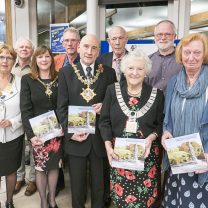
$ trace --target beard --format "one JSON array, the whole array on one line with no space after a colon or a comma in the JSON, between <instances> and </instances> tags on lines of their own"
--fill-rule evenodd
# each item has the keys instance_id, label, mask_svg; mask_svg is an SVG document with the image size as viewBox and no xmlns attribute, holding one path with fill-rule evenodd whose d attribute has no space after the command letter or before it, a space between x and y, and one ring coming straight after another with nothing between
<instances>
[{"instance_id":1,"label":"beard","mask_svg":"<svg viewBox=\"0 0 208 208\"><path fill-rule=\"evenodd\" d=\"M159 50L163 51L167 51L174 46L174 41L169 41L166 43L155 42Z\"/></svg>"}]
</instances>

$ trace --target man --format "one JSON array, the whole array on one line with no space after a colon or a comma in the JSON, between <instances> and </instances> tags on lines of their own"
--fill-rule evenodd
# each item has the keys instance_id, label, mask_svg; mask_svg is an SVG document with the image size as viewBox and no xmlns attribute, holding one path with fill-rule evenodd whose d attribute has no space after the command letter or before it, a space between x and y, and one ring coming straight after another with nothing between
<instances>
[{"instance_id":1,"label":"man","mask_svg":"<svg viewBox=\"0 0 208 208\"><path fill-rule=\"evenodd\" d=\"M165 92L168 81L181 70L182 66L176 63L175 58L175 52L174 41L176 37L176 31L174 23L169 20L163 20L158 23L155 27L154 33L155 41L155 42L158 48L158 51L149 56L152 61L152 66L153 66L152 70L148 76L146 80L149 84L155 87L160 89Z\"/></svg>"},{"instance_id":2,"label":"man","mask_svg":"<svg viewBox=\"0 0 208 208\"><path fill-rule=\"evenodd\" d=\"M55 65L56 70L58 71L62 68L68 65L79 62L79 56L77 51L77 47L78 47L80 41L80 37L79 33L75 28L71 27L65 30L63 34L63 39L62 44L66 51L66 53L65 54L61 54L54 57Z\"/></svg>"},{"instance_id":3,"label":"man","mask_svg":"<svg viewBox=\"0 0 208 208\"><path fill-rule=\"evenodd\" d=\"M128 39L125 29L120 26L113 26L108 33L108 42L110 45L113 51L99 56L97 60L98 63L101 63L111 67L115 69L117 78L117 81L123 80L122 74L120 70L120 63L122 59L128 52L125 47L127 43Z\"/></svg>"},{"instance_id":4,"label":"man","mask_svg":"<svg viewBox=\"0 0 208 208\"><path fill-rule=\"evenodd\" d=\"M156 44L159 50L149 56L152 61L152 69L150 73L146 78L146 82L152 86L161 89L165 94L168 81L182 69L182 66L176 63L175 56L175 50L174 41L176 37L176 30L175 26L173 22L169 20L161 20L155 27L154 33L155 41ZM160 150L159 158L162 164L163 150L162 146L161 145ZM164 189L163 185L162 185L162 194L158 193L160 196L163 195L163 189ZM162 174L162 184L163 184L164 176ZM159 199L158 202L158 208L160 204L160 203Z\"/></svg>"},{"instance_id":5,"label":"man","mask_svg":"<svg viewBox=\"0 0 208 208\"><path fill-rule=\"evenodd\" d=\"M22 76L26 74L30 73L31 69L31 57L34 51L34 46L32 42L28 39L24 38L21 38L17 40L15 47L15 49L17 53L17 61L12 70L12 73L18 76ZM30 164L29 181L28 185L24 194L27 196L30 196L36 192L37 188L36 189L35 177L34 158L33 160L32 150L33 152L30 142L29 144ZM24 184L25 186L25 142L24 140L23 146L22 159L20 168L17 171L17 182L16 184L14 193L17 194L21 189Z\"/></svg>"},{"instance_id":6,"label":"man","mask_svg":"<svg viewBox=\"0 0 208 208\"><path fill-rule=\"evenodd\" d=\"M111 68L100 64L99 66L95 61L99 53L99 42L94 35L85 35L82 39L78 48L78 51L80 55L80 63L70 66L64 67L59 73L58 106L57 113L65 133L64 148L68 162L70 176L72 196L72 208L83 208L85 203L86 189L86 185L87 163L89 162L90 171L91 193L91 208L102 208L104 204L103 197L104 188L103 169L103 159L106 155L105 147L98 128L98 124L99 116L107 86L115 82L116 80L116 76L115 71ZM85 132L81 132L72 134L67 132L68 116L68 105L85 106L92 106L96 114L96 127L95 134L88 134Z\"/></svg>"}]
</instances>

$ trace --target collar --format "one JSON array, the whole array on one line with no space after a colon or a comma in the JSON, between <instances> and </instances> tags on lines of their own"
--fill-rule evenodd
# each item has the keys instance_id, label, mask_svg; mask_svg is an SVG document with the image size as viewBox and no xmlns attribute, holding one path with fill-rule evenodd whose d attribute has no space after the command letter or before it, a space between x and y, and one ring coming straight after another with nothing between
<instances>
[{"instance_id":1,"label":"collar","mask_svg":"<svg viewBox=\"0 0 208 208\"><path fill-rule=\"evenodd\" d=\"M21 69L22 70L28 67L31 68L31 63L26 65L23 67L20 66L19 61L17 61L14 66L15 68L20 67Z\"/></svg>"},{"instance_id":2,"label":"collar","mask_svg":"<svg viewBox=\"0 0 208 208\"><path fill-rule=\"evenodd\" d=\"M113 52L113 61L116 61L117 59L121 59L127 54L127 50L125 49L124 53L118 58Z\"/></svg>"},{"instance_id":3,"label":"collar","mask_svg":"<svg viewBox=\"0 0 208 208\"><path fill-rule=\"evenodd\" d=\"M175 54L175 47L173 51L173 52L170 53L166 55L162 55L159 50L156 52L159 56L164 57L171 56Z\"/></svg>"},{"instance_id":4,"label":"collar","mask_svg":"<svg viewBox=\"0 0 208 208\"><path fill-rule=\"evenodd\" d=\"M87 75L87 73L86 69L88 66L83 63L82 63L81 59L80 62L81 64L85 75ZM89 66L92 68L91 74L94 75L94 69L95 63L93 63Z\"/></svg>"}]
</instances>

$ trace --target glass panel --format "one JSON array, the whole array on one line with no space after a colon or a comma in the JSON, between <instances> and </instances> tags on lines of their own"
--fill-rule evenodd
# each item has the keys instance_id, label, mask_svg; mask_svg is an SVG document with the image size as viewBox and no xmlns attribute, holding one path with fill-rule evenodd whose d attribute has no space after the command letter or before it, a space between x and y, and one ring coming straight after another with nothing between
<instances>
[{"instance_id":1,"label":"glass panel","mask_svg":"<svg viewBox=\"0 0 208 208\"><path fill-rule=\"evenodd\" d=\"M50 24L59 23L69 23L81 14L86 11L86 0L37 0L37 5L38 25L38 44L44 44L49 46L50 41L49 28Z\"/></svg>"},{"instance_id":2,"label":"glass panel","mask_svg":"<svg viewBox=\"0 0 208 208\"><path fill-rule=\"evenodd\" d=\"M6 25L5 10L5 0L1 0L0 3L0 43L5 43L6 41Z\"/></svg>"}]
</instances>

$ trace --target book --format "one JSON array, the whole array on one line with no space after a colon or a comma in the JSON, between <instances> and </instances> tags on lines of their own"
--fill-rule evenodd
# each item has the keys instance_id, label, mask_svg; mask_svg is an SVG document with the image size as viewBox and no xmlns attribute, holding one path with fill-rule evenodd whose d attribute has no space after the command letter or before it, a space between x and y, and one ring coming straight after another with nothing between
<instances>
[{"instance_id":1,"label":"book","mask_svg":"<svg viewBox=\"0 0 208 208\"><path fill-rule=\"evenodd\" d=\"M119 168L123 168L131 170L135 170L142 171L144 170L144 164L145 144L145 139L131 138L116 138L115 142L114 151L117 156L118 156L118 160L113 159L112 162L111 166L114 167Z\"/></svg>"},{"instance_id":2,"label":"book","mask_svg":"<svg viewBox=\"0 0 208 208\"><path fill-rule=\"evenodd\" d=\"M82 132L86 133L95 134L95 130L96 114L92 106L75 106L71 105L69 106L68 107L68 133L73 133Z\"/></svg>"},{"instance_id":3,"label":"book","mask_svg":"<svg viewBox=\"0 0 208 208\"><path fill-rule=\"evenodd\" d=\"M199 133L193 133L195 134L191 134L183 136L173 138L165 140L165 144L167 148L167 152L169 161L171 168L173 174L187 173L202 170L208 170L208 164L205 158L204 153L204 152L201 140Z\"/></svg>"},{"instance_id":4,"label":"book","mask_svg":"<svg viewBox=\"0 0 208 208\"><path fill-rule=\"evenodd\" d=\"M29 119L30 124L35 135L43 140L43 142L44 142L53 138L57 137L62 136L62 129L58 121L54 111L50 111L35 117L31 119Z\"/></svg>"}]
</instances>

